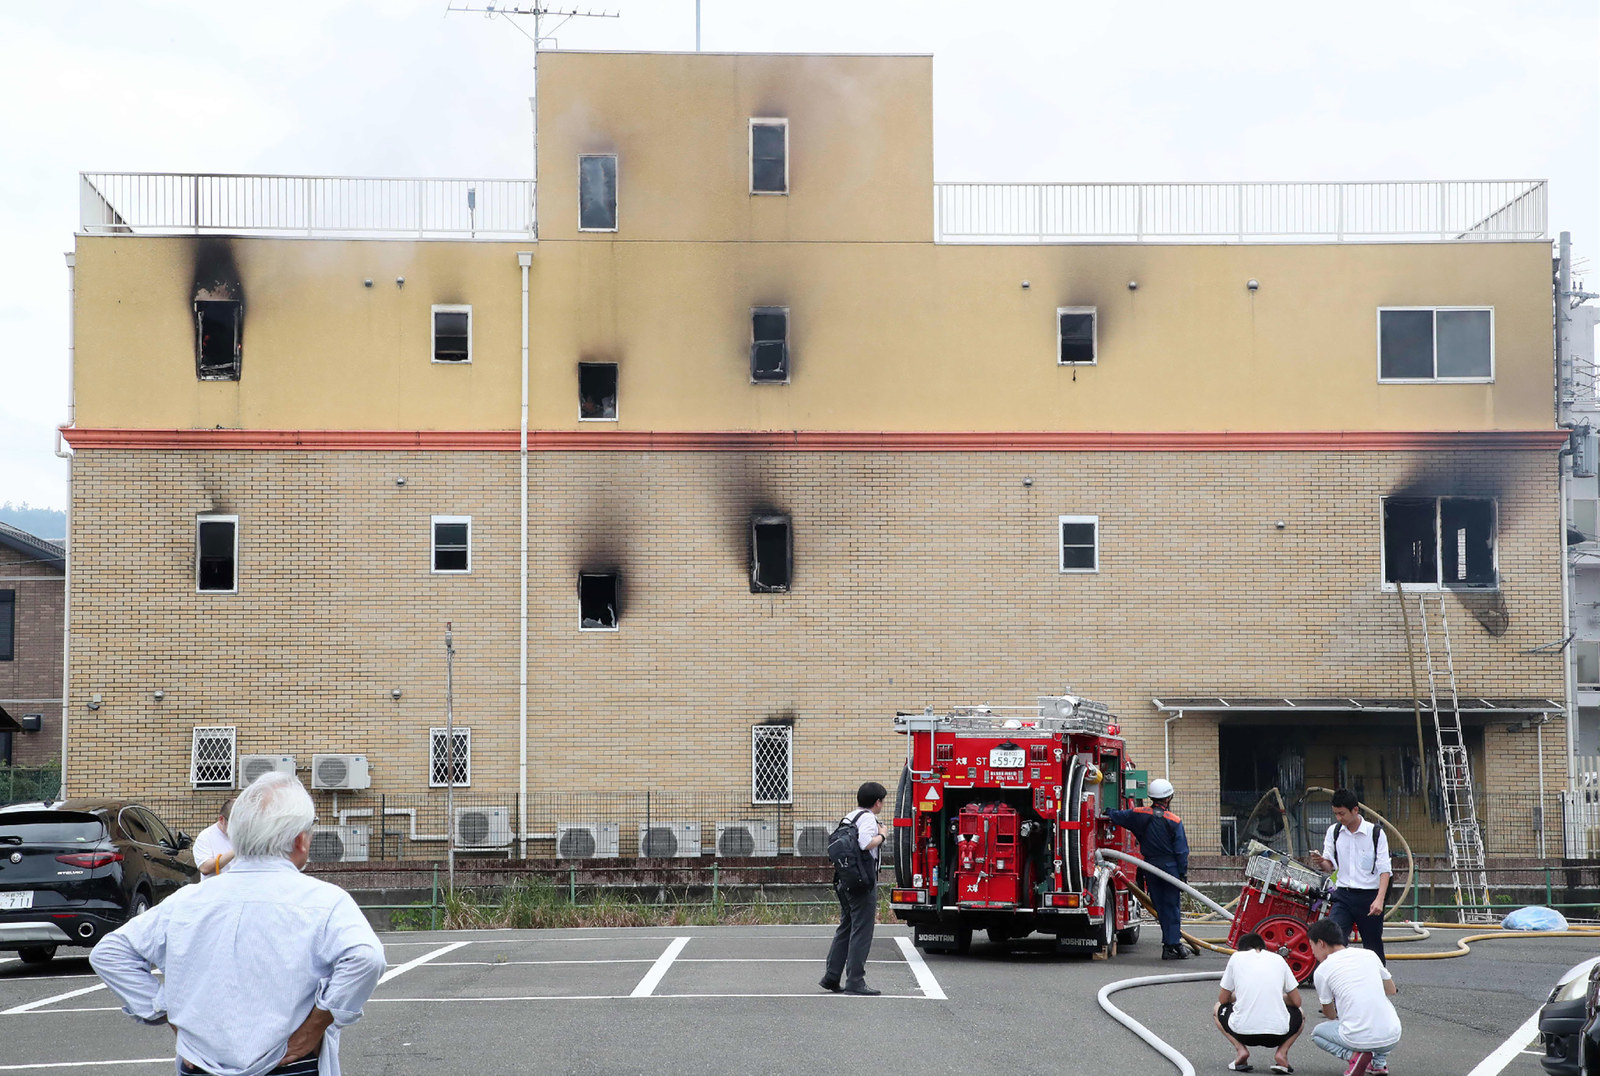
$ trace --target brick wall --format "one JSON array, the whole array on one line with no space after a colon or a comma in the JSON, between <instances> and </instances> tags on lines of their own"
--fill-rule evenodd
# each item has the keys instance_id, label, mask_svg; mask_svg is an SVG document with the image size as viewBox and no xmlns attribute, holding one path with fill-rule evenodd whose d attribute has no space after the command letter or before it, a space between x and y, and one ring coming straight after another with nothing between
<instances>
[{"instance_id":1,"label":"brick wall","mask_svg":"<svg viewBox=\"0 0 1600 1076\"><path fill-rule=\"evenodd\" d=\"M24 714L42 714L44 723L40 732L13 732L13 764L20 766L38 766L60 757L60 707L65 596L62 571L6 547L0 547L0 589L15 591L14 659L0 662L0 704L20 722Z\"/></svg>"},{"instance_id":2,"label":"brick wall","mask_svg":"<svg viewBox=\"0 0 1600 1076\"><path fill-rule=\"evenodd\" d=\"M1133 757L1157 775L1165 770L1159 695L1408 695L1405 648L1395 596L1379 589L1380 496L1394 491L1498 497L1500 593L1447 598L1464 693L1562 698L1561 655L1525 651L1561 637L1561 556L1553 460L1539 451L1227 453L535 453L530 462L529 789L749 788L749 725L773 718L794 718L796 790L846 792L869 776L892 786L905 748L888 723L895 709L970 703L1018 704L1065 687L1108 702L1123 716ZM75 461L71 777L75 791L167 795L185 789L193 725L238 725L240 752L355 752L374 761L373 792L427 798L427 727L443 723L445 621L455 622L455 721L473 729L473 793L514 798L517 773L517 459L509 453L143 451L83 450ZM1172 724L1172 773L1186 817L1212 815L1218 784L1215 721L1195 714ZM751 512L768 508L792 514L796 571L791 594L750 594L745 533ZM239 594L194 593L194 516L205 511L240 514ZM578 631L577 574L584 569L618 569L623 575L621 631ZM429 574L429 515L473 516L473 572L466 577ZM1102 565L1094 575L1058 571L1057 515L1098 514ZM1521 767L1489 766L1491 789L1529 788L1537 775ZM1197 850L1215 849L1214 825L1194 826ZM106 700L94 714L80 705L93 692Z\"/></svg>"}]
</instances>

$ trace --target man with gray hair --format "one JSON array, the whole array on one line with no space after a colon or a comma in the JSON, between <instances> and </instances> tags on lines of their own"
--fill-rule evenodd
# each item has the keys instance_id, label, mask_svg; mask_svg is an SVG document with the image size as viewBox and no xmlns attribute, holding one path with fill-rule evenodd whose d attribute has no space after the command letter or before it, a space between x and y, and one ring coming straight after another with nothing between
<instances>
[{"instance_id":1,"label":"man with gray hair","mask_svg":"<svg viewBox=\"0 0 1600 1076\"><path fill-rule=\"evenodd\" d=\"M341 888L300 874L309 858L314 806L303 785L292 774L266 773L235 800L228 829L237 856L228 870L204 886L189 886L102 939L89 956L92 965L134 1019L150 1025L169 1024L177 1036L178 1073L218 1076L338 1076L339 1030L356 1020L386 967L383 948L351 897ZM151 973L156 966L164 971L164 983Z\"/></svg>"}]
</instances>

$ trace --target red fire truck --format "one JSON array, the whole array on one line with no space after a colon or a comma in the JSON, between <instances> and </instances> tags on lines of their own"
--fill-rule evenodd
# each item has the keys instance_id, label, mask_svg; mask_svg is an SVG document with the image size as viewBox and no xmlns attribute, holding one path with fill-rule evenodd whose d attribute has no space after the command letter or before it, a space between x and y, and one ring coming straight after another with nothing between
<instances>
[{"instance_id":1,"label":"red fire truck","mask_svg":"<svg viewBox=\"0 0 1600 1076\"><path fill-rule=\"evenodd\" d=\"M966 952L974 930L984 929L998 945L1038 932L1054 936L1057 951L1091 954L1111 950L1111 940L1133 945L1139 933L1129 889L1134 867L1097 860L1097 849L1110 848L1138 855L1133 836L1102 819L1103 814L1146 797L1146 773L1132 768L1118 725L1106 706L1070 695L1040 697L1035 708L964 707L940 714L930 710L896 715L895 730L908 736L908 758L899 783L893 833L896 882L890 903L897 917L914 927L914 944L931 952Z\"/></svg>"}]
</instances>

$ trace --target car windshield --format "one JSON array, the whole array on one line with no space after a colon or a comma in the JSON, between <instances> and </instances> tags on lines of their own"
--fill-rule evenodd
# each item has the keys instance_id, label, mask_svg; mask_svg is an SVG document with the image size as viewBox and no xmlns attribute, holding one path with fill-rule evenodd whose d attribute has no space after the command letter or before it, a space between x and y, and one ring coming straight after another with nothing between
<instances>
[{"instance_id":1,"label":"car windshield","mask_svg":"<svg viewBox=\"0 0 1600 1076\"><path fill-rule=\"evenodd\" d=\"M94 815L57 811L0 813L0 845L39 844L84 844L96 842L104 838L105 828L101 820Z\"/></svg>"}]
</instances>

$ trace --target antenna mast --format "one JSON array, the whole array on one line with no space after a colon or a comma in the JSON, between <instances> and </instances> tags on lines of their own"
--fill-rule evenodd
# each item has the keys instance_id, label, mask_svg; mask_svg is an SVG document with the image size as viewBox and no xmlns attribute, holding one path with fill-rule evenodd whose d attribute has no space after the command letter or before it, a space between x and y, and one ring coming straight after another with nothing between
<instances>
[{"instance_id":1,"label":"antenna mast","mask_svg":"<svg viewBox=\"0 0 1600 1076\"><path fill-rule=\"evenodd\" d=\"M534 94L528 98L532 112L533 158L533 179L538 180L538 116L536 104L538 53L548 42L551 47L559 47L553 33L574 18L620 18L620 12L594 9L568 9L548 8L538 4L503 4L491 2L478 5L450 0L446 13L481 13L487 19L502 18L534 43L533 73L534 77ZM518 18L532 18L534 31L530 34L518 22ZM544 21L549 16L560 20L546 32Z\"/></svg>"}]
</instances>

